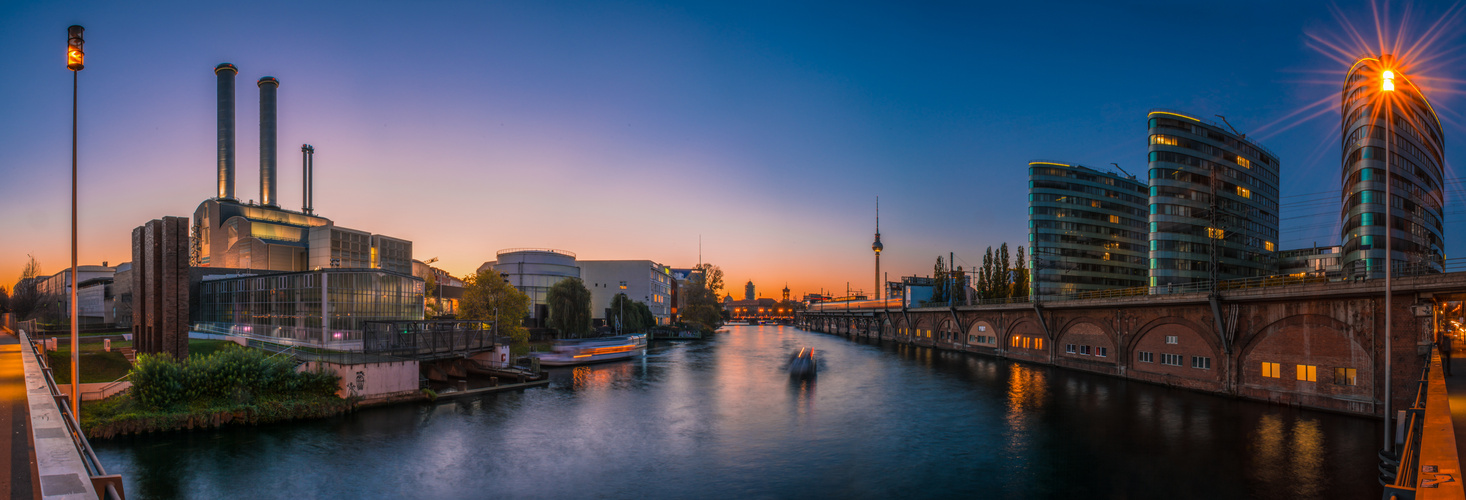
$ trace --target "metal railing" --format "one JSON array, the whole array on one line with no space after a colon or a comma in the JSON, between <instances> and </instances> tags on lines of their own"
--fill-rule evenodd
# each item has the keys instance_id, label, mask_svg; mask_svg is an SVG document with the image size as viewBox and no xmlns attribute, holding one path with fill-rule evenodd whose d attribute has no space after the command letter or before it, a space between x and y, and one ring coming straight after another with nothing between
<instances>
[{"instance_id":1,"label":"metal railing","mask_svg":"<svg viewBox=\"0 0 1466 500\"><path fill-rule=\"evenodd\" d=\"M363 338L362 353L366 354L413 358L443 356L490 349L496 344L508 343L506 339L493 336L492 322L463 320L431 320L427 321L368 321L363 323Z\"/></svg>"},{"instance_id":2,"label":"metal railing","mask_svg":"<svg viewBox=\"0 0 1466 500\"><path fill-rule=\"evenodd\" d=\"M1423 436L1431 363L1427 362L1417 383L1416 392L1409 409L1404 411L1405 417L1398 422L1395 453L1380 451L1381 460L1379 482L1385 487L1384 498L1412 498L1419 481L1419 466L1421 446ZM1407 496L1401 496L1401 492L1407 492ZM1403 430L1403 437L1398 433Z\"/></svg>"},{"instance_id":3,"label":"metal railing","mask_svg":"<svg viewBox=\"0 0 1466 500\"><path fill-rule=\"evenodd\" d=\"M59 390L46 356L33 345L28 346L31 353L35 358L43 374L48 387L49 393L62 415L66 430L72 441L89 475L93 477L106 476L105 470L89 443L79 424L76 412L70 407L68 395L62 394ZM122 499L121 495L115 490L111 483L107 483L103 495L103 499Z\"/></svg>"}]
</instances>

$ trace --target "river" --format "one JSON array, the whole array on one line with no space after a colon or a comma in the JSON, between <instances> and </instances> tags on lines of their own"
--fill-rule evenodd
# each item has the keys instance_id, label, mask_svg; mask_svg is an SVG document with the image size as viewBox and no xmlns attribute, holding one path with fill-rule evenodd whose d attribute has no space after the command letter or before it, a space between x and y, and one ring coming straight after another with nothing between
<instances>
[{"instance_id":1,"label":"river","mask_svg":"<svg viewBox=\"0 0 1466 500\"><path fill-rule=\"evenodd\" d=\"M93 446L109 473L123 474L128 498L1194 498L1379 498L1375 454L1380 440L1377 421L1227 398L1051 367L887 343L866 343L779 326L742 326L704 341L654 343L645 359L554 370L550 387L430 404L396 405L318 421L94 440ZM789 354L803 346L815 348L822 366L814 382L792 382L783 370Z\"/></svg>"}]
</instances>

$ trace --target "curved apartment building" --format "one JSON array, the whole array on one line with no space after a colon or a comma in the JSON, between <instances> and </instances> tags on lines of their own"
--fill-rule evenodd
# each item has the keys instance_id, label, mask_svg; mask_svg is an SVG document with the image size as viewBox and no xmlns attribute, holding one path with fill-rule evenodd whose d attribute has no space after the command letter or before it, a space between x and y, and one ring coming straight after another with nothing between
<instances>
[{"instance_id":1,"label":"curved apartment building","mask_svg":"<svg viewBox=\"0 0 1466 500\"><path fill-rule=\"evenodd\" d=\"M1031 293L1040 298L1093 290L1145 286L1147 241L1146 184L1133 177L1104 172L1079 165L1042 161L1029 162L1029 208Z\"/></svg>"},{"instance_id":2,"label":"curved apartment building","mask_svg":"<svg viewBox=\"0 0 1466 500\"><path fill-rule=\"evenodd\" d=\"M1186 114L1168 111L1151 111L1148 116L1149 142L1149 274L1151 287L1269 275L1275 274L1278 237L1278 158L1244 136Z\"/></svg>"},{"instance_id":3,"label":"curved apartment building","mask_svg":"<svg viewBox=\"0 0 1466 500\"><path fill-rule=\"evenodd\" d=\"M1389 170L1391 259L1397 275L1443 271L1443 139L1441 123L1426 98L1389 56L1358 60L1347 74L1342 94L1342 155L1343 205L1341 212L1342 253L1341 264L1344 277L1384 277L1386 252L1385 170Z\"/></svg>"}]
</instances>

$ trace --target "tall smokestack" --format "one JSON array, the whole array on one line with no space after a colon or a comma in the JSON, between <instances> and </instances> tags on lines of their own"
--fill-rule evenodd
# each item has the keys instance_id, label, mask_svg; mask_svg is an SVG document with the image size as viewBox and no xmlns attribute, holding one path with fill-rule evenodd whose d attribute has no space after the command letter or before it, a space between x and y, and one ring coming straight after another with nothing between
<instances>
[{"instance_id":1,"label":"tall smokestack","mask_svg":"<svg viewBox=\"0 0 1466 500\"><path fill-rule=\"evenodd\" d=\"M303 212L307 214L313 214L313 155L314 151L313 146L307 144L303 144L301 150L303 154L302 160L303 200Z\"/></svg>"},{"instance_id":2,"label":"tall smokestack","mask_svg":"<svg viewBox=\"0 0 1466 500\"><path fill-rule=\"evenodd\" d=\"M276 199L276 173L277 159L276 150L277 128L276 95L279 84L278 80L270 76L265 76L259 80L257 84L260 89L260 181L261 204L270 207L277 207Z\"/></svg>"},{"instance_id":3,"label":"tall smokestack","mask_svg":"<svg viewBox=\"0 0 1466 500\"><path fill-rule=\"evenodd\" d=\"M217 82L217 197L221 199L234 200L235 168L235 78L238 69L230 63L222 63L215 67Z\"/></svg>"}]
</instances>

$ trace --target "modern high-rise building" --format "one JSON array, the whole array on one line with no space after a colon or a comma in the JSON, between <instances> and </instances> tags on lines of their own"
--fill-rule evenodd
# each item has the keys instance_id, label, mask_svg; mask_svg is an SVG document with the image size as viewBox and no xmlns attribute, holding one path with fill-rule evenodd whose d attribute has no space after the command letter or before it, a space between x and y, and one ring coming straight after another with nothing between
<instances>
[{"instance_id":1,"label":"modern high-rise building","mask_svg":"<svg viewBox=\"0 0 1466 500\"><path fill-rule=\"evenodd\" d=\"M1030 265L1032 294L1041 298L1092 290L1144 286L1147 274L1146 257L1146 185L1133 177L1105 172L1083 166L1044 161L1029 162Z\"/></svg>"},{"instance_id":2,"label":"modern high-rise building","mask_svg":"<svg viewBox=\"0 0 1466 500\"><path fill-rule=\"evenodd\" d=\"M1386 242L1385 170L1389 170L1391 259L1397 273L1443 272L1443 135L1439 118L1420 90L1390 56L1359 59L1347 73L1342 94L1342 168L1343 190L1341 267L1345 277L1383 277L1385 272Z\"/></svg>"},{"instance_id":3,"label":"modern high-rise building","mask_svg":"<svg viewBox=\"0 0 1466 500\"><path fill-rule=\"evenodd\" d=\"M1279 161L1274 154L1234 130L1181 113L1160 110L1149 112L1149 286L1159 286L1270 275L1276 272L1275 254L1278 243L1278 184Z\"/></svg>"}]
</instances>

